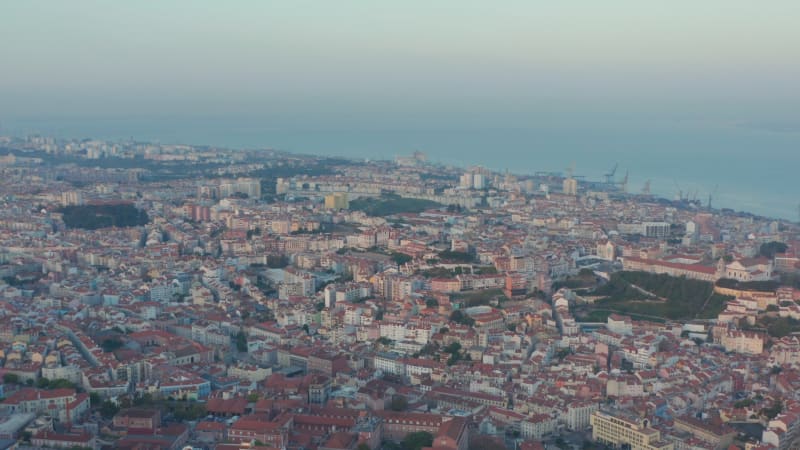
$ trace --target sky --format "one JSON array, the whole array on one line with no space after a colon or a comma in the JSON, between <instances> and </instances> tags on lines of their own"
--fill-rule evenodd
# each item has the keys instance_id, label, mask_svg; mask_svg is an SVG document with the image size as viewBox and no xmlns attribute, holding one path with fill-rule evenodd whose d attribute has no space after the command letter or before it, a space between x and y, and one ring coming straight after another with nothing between
<instances>
[{"instance_id":1,"label":"sky","mask_svg":"<svg viewBox=\"0 0 800 450\"><path fill-rule=\"evenodd\" d=\"M636 120L742 124L791 132L800 131L800 25L799 0L683 0L661 1L632 0L486 1L452 0L355 1L349 0L169 1L8 0L0 3L0 120L89 120L97 118L255 117L280 129L327 129L334 130L524 128L539 124L615 127Z\"/></svg>"}]
</instances>

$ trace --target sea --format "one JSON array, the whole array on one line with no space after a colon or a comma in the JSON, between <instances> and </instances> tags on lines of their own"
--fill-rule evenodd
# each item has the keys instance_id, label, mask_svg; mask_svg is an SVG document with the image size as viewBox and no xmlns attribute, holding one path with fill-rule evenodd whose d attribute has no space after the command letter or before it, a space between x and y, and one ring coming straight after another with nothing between
<instances>
[{"instance_id":1,"label":"sea","mask_svg":"<svg viewBox=\"0 0 800 450\"><path fill-rule=\"evenodd\" d=\"M267 148L298 153L339 156L363 160L391 159L418 151L425 153L429 161L461 167L479 166L519 174L539 172L564 172L574 167L574 175L599 181L616 166L615 180L619 181L628 173L628 192L640 192L649 179L651 194L670 199L681 197L696 198L706 205L710 194L713 207L735 209L769 217L800 221L800 129L752 126L744 124L686 124L611 126L570 125L517 128L471 128L365 129L324 128L311 126L277 127L255 119L183 118L115 119L33 119L3 121L0 134L19 135L38 134L69 138L93 138L115 140L133 139L168 144L190 144L252 149Z\"/></svg>"}]
</instances>

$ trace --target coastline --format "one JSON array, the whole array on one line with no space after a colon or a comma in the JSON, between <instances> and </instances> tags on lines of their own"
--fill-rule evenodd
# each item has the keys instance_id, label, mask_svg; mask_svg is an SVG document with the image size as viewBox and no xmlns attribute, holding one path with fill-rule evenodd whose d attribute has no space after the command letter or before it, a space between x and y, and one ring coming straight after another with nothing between
<instances>
[{"instance_id":1,"label":"coastline","mask_svg":"<svg viewBox=\"0 0 800 450\"><path fill-rule=\"evenodd\" d=\"M647 180L651 180L651 194L671 201L681 190L706 205L708 194L716 190L712 203L715 208L726 208L780 220L797 221L797 207L800 202L800 187L793 188L794 171L790 168L800 166L800 155L785 150L786 143L763 150L751 161L754 152L722 149L709 150L707 155L699 155L700 151L666 151L654 145L652 151L633 151L629 148L613 151L605 150L601 141L594 147L578 147L575 141L562 141L559 136L535 142L536 130L508 134L500 131L394 131L388 132L360 131L284 131L263 127L241 132L236 128L192 126L191 120L169 131L163 124L149 131L139 123L123 121L101 133L104 121L89 126L81 122L60 127L40 125L41 135L63 138L89 136L112 141L138 140L169 145L217 146L233 150L241 149L268 148L291 153L347 158L353 160L391 160L398 156L419 150L427 154L430 162L465 168L479 165L500 173L507 170L520 175L532 175L535 171L561 172L574 163L577 175L584 175L586 179L600 181L613 165L620 164L615 178L620 179L629 171L629 193L639 193ZM18 137L34 134L37 130L4 126L2 133ZM790 144L797 140L800 147L800 134L778 134ZM619 139L613 132L610 140ZM759 130L756 134L770 134ZM492 142L497 146L489 150ZM565 147L559 150L547 149Z\"/></svg>"}]
</instances>

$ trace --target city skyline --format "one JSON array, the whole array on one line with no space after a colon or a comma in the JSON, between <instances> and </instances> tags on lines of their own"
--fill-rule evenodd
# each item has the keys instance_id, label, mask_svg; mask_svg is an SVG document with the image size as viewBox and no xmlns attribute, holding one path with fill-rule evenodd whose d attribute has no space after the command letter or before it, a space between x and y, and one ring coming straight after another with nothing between
<instances>
[{"instance_id":1,"label":"city skyline","mask_svg":"<svg viewBox=\"0 0 800 450\"><path fill-rule=\"evenodd\" d=\"M0 449L175 450L791 450L800 448L800 112L800 2L728 0L650 2L639 0L502 1L144 0L137 2L10 0L0 6Z\"/></svg>"}]
</instances>

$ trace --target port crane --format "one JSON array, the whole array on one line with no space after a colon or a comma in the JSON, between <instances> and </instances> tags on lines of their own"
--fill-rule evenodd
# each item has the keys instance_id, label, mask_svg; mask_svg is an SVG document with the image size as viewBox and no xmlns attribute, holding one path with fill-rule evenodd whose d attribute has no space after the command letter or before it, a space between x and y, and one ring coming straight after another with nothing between
<instances>
[{"instance_id":1,"label":"port crane","mask_svg":"<svg viewBox=\"0 0 800 450\"><path fill-rule=\"evenodd\" d=\"M567 174L566 178L581 179L585 178L585 176L583 175L574 175L576 165L577 164L573 161L569 167L565 169Z\"/></svg>"},{"instance_id":2,"label":"port crane","mask_svg":"<svg viewBox=\"0 0 800 450\"><path fill-rule=\"evenodd\" d=\"M618 163L615 163L615 164L612 169L608 173L604 174L606 184L610 185L613 184L614 177L616 173L618 167Z\"/></svg>"},{"instance_id":3,"label":"port crane","mask_svg":"<svg viewBox=\"0 0 800 450\"><path fill-rule=\"evenodd\" d=\"M678 192L678 201L682 202L685 200L683 196L683 191L681 187L678 184L676 180L673 180L673 181ZM687 194L687 200L688 198L688 192Z\"/></svg>"},{"instance_id":4,"label":"port crane","mask_svg":"<svg viewBox=\"0 0 800 450\"><path fill-rule=\"evenodd\" d=\"M627 188L629 176L629 173L626 169L625 175L622 181L614 182L619 185L622 192L627 192Z\"/></svg>"},{"instance_id":5,"label":"port crane","mask_svg":"<svg viewBox=\"0 0 800 450\"><path fill-rule=\"evenodd\" d=\"M709 209L709 211L712 207L712 201L713 197L717 192L719 186L717 184L712 191L708 196L707 209Z\"/></svg>"}]
</instances>

